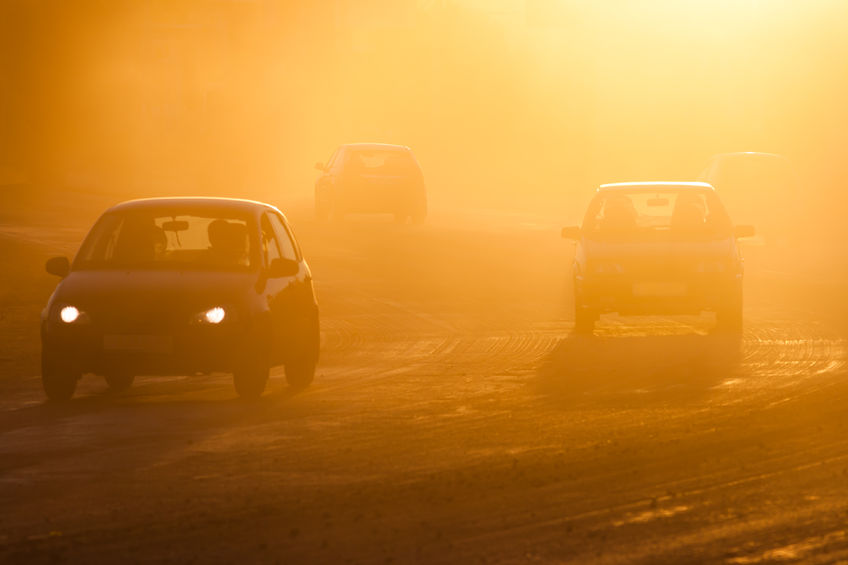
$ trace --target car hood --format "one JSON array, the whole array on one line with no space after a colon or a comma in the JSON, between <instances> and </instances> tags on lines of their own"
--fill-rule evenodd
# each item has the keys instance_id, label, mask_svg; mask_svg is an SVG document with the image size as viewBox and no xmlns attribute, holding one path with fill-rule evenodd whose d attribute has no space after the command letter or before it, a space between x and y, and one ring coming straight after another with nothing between
<instances>
[{"instance_id":1,"label":"car hood","mask_svg":"<svg viewBox=\"0 0 848 565\"><path fill-rule=\"evenodd\" d=\"M146 310L161 310L182 311L207 308L225 304L242 304L250 293L255 293L254 286L258 277L257 273L234 273L201 271L81 270L72 272L59 284L50 303L69 303L83 310Z\"/></svg>"}]
</instances>

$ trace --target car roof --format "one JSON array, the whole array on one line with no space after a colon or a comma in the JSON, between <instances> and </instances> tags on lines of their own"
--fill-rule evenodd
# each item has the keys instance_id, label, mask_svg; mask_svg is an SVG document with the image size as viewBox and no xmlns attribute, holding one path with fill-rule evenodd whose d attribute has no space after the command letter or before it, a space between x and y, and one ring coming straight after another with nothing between
<instances>
[{"instance_id":1,"label":"car roof","mask_svg":"<svg viewBox=\"0 0 848 565\"><path fill-rule=\"evenodd\" d=\"M714 191L714 187L710 184L705 182L685 182L663 181L650 181L646 182L626 182L602 184L598 189L598 192L644 188L647 189L656 188L675 189L702 190Z\"/></svg>"},{"instance_id":2,"label":"car roof","mask_svg":"<svg viewBox=\"0 0 848 565\"><path fill-rule=\"evenodd\" d=\"M343 144L342 147L354 149L373 150L400 151L409 151L410 149L408 146L382 143L351 143L347 144Z\"/></svg>"},{"instance_id":3,"label":"car roof","mask_svg":"<svg viewBox=\"0 0 848 565\"><path fill-rule=\"evenodd\" d=\"M244 199L217 197L156 197L130 200L112 206L108 211L119 211L141 209L159 208L164 206L187 207L195 206L206 208L215 208L246 211L253 211L265 209L272 210L279 212L277 208L269 204L251 200Z\"/></svg>"},{"instance_id":4,"label":"car roof","mask_svg":"<svg viewBox=\"0 0 848 565\"><path fill-rule=\"evenodd\" d=\"M742 157L753 157L770 158L782 160L788 160L785 156L776 153L760 152L754 152L748 151L746 152L731 152L715 154L711 158L711 160L720 159Z\"/></svg>"}]
</instances>

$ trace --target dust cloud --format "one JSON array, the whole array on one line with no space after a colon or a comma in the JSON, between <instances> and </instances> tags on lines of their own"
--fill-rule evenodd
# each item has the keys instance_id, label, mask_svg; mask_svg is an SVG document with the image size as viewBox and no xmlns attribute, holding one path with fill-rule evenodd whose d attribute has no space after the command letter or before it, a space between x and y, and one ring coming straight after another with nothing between
<instances>
[{"instance_id":1,"label":"dust cloud","mask_svg":"<svg viewBox=\"0 0 848 565\"><path fill-rule=\"evenodd\" d=\"M751 563L779 559L828 562L845 560L848 370L848 255L844 253L848 125L848 2L839 0L113 0L5 0L0 3L0 508L0 561L26 563L156 561L421 563L704 562ZM102 379L87 374L67 407L44 402L39 315L58 280L44 272L45 258L74 254L93 221L109 205L130 198L173 195L233 196L279 205L291 221L312 270L321 310L321 359L313 386L303 391L287 387L282 369L274 368L267 393L256 403L236 402L230 374L140 378L131 391L110 393ZM589 336L577 332L571 259L576 245L560 238L560 228L577 225L601 182L712 181L736 223L755 225L759 239L740 242L745 260L744 328L728 336L702 316L605 316ZM423 226L367 216L318 223L313 216L314 165L344 142L379 142L411 146L424 172L429 209Z\"/></svg>"},{"instance_id":2,"label":"dust cloud","mask_svg":"<svg viewBox=\"0 0 848 565\"><path fill-rule=\"evenodd\" d=\"M575 218L595 184L625 180L692 180L713 154L735 151L763 151L785 155L795 168L811 211L841 209L846 166L841 156L848 117L842 60L848 46L842 27L848 8L838 1L715 2L658 0L593 4L563 0L309 2L305 1L217 2L216 1L4 2L2 8L2 118L0 166L5 182L29 182L35 186L97 190L124 197L158 194L218 194L277 200L288 195L310 198L315 175L311 164L325 160L339 142L376 141L410 145L423 165L432 200L484 208L549 210Z\"/></svg>"}]
</instances>

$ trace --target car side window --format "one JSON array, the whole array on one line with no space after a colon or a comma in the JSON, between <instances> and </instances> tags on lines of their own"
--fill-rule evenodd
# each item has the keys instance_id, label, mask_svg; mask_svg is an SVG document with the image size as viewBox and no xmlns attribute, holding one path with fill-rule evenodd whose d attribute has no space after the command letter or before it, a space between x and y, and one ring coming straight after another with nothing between
<instances>
[{"instance_id":1,"label":"car side window","mask_svg":"<svg viewBox=\"0 0 848 565\"><path fill-rule=\"evenodd\" d=\"M334 154L332 167L337 170L344 166L344 162L346 158L347 152L345 149L340 147Z\"/></svg>"},{"instance_id":2,"label":"car side window","mask_svg":"<svg viewBox=\"0 0 848 565\"><path fill-rule=\"evenodd\" d=\"M281 254L284 259L298 261L299 259L297 251L290 234L279 217L276 214L270 213L267 216L269 220L280 246L280 250Z\"/></svg>"},{"instance_id":3,"label":"car side window","mask_svg":"<svg viewBox=\"0 0 848 565\"><path fill-rule=\"evenodd\" d=\"M333 166L335 161L338 156L340 152L340 148L337 148L332 154L330 158L328 160L325 166L325 169L329 171Z\"/></svg>"},{"instance_id":4,"label":"car side window","mask_svg":"<svg viewBox=\"0 0 848 565\"><path fill-rule=\"evenodd\" d=\"M281 251L275 234L267 215L263 215L261 223L261 247L264 263L266 267L270 266L272 261L281 257Z\"/></svg>"}]
</instances>

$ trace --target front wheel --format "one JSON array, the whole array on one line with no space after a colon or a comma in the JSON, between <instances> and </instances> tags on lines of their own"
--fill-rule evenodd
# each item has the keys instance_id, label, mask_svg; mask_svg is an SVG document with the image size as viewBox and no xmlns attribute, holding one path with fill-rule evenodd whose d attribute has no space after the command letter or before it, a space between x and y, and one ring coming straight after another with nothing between
<instances>
[{"instance_id":1,"label":"front wheel","mask_svg":"<svg viewBox=\"0 0 848 565\"><path fill-rule=\"evenodd\" d=\"M55 402L61 402L69 400L73 395L78 381L81 376L81 372L69 364L67 360L60 360L57 355L43 347L41 356L42 374L42 382L45 393L48 399Z\"/></svg>"},{"instance_id":2,"label":"front wheel","mask_svg":"<svg viewBox=\"0 0 848 565\"><path fill-rule=\"evenodd\" d=\"M313 382L316 366L315 360L300 360L285 363L285 374L287 383L294 388L304 388Z\"/></svg>"},{"instance_id":3,"label":"front wheel","mask_svg":"<svg viewBox=\"0 0 848 565\"><path fill-rule=\"evenodd\" d=\"M304 339L297 351L291 353L292 357L285 362L285 372L287 383L294 388L305 388L313 381L320 350L320 328L317 316L313 319L309 320L302 330Z\"/></svg>"}]
</instances>

